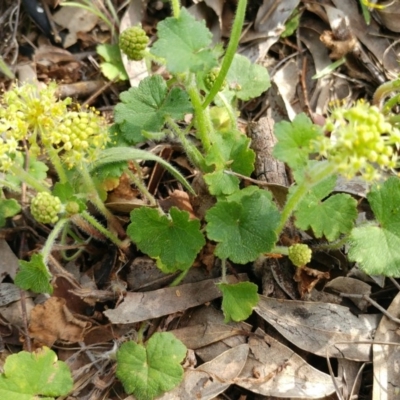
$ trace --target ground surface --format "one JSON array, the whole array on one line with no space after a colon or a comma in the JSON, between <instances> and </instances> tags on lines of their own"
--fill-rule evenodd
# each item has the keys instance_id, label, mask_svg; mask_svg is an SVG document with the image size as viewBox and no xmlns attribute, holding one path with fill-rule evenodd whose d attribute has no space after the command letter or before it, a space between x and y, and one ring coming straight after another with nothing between
<instances>
[{"instance_id":1,"label":"ground surface","mask_svg":"<svg viewBox=\"0 0 400 400\"><path fill-rule=\"evenodd\" d=\"M2 360L12 353L46 344L75 371L74 393L68 399L128 399L115 376L115 364L103 354L128 338L134 338L141 321L148 321L145 338L156 332L172 331L191 351L186 368L213 361L212 371L232 371L231 375L217 381L207 398L234 399L293 398L372 398L374 374L382 377L396 365L396 358L384 353L380 359L372 358L370 345L357 342L371 340L374 330L379 329L380 340L398 343L398 335L383 336L382 331L398 329L396 323L387 319L377 328L382 312L369 302L370 297L397 317L398 290L392 281L364 276L347 258L345 249L319 253L300 276L287 259L268 258L252 265L229 265L231 275L240 279L241 274L258 285L262 297L257 310L246 323L224 324L218 295L214 295L214 279L218 277L220 265L213 255L214 244L209 243L202 251L180 289L168 286L174 278L160 273L152 259L143 255L132 245L131 253L123 254L107 242L92 241L84 246L82 254L70 262L61 256L61 250L69 254L81 248L66 244L53 253L52 265L55 290L50 299L30 293L20 294L12 283L18 264L16 258L25 259L42 247L50 227L34 222L22 197L23 212L8 222L1 232L0 334L3 342ZM266 180L259 173L270 161L273 124L304 112L316 123L323 123L332 101L343 100L346 104L361 98L369 100L379 85L398 76L399 4L393 1L388 9L372 9L370 25L366 25L358 0L313 2L288 0L276 1L249 1L240 52L268 69L273 85L259 98L241 104L241 128L252 140L258 163L252 178ZM96 45L114 41L119 28L140 22L150 37L155 40L157 22L171 14L168 5L161 1L134 1L130 3L113 0L118 20L98 2L110 25L89 13L79 14L75 8L67 16L59 5L47 4L50 19L43 18L33 1L3 1L0 6L1 56L20 82L58 82L60 97L71 97L80 104L94 106L112 121L114 108L120 93L139 83L144 70L143 63L124 63L131 81L110 82L102 73ZM149 190L166 211L173 205L189 211L196 217L203 215L208 199L202 196L202 204L197 204L171 176L148 162L141 167ZM197 18L205 19L217 42L226 42L236 1L216 1L186 3ZM108 206L125 227L129 219L129 211L143 202L128 177L122 177L116 187L108 193ZM142 146L171 162L192 182L196 172L176 143L150 141ZM267 180L284 188L291 184L290 171L278 165L278 173ZM353 180L340 189L363 203L365 188ZM281 37L286 22L296 7L300 13L299 24ZM131 308L129 324L121 323L116 307L121 304ZM205 387L204 376L187 376L186 385ZM13 81L0 73L0 84L3 91L9 90ZM342 60L338 69L314 79L314 75L330 68L336 60ZM244 367L248 353L241 353L247 342L252 355ZM392 387L400 387L399 377L390 377ZM365 296L351 300L338 293ZM243 367L244 378L233 384ZM291 232L287 240L293 240L300 232ZM331 354L331 370L325 358ZM200 291L205 297L193 300ZM336 377L336 388L332 382L332 375ZM387 398L394 398L395 389ZM226 358L215 358L224 353Z\"/></svg>"}]
</instances>

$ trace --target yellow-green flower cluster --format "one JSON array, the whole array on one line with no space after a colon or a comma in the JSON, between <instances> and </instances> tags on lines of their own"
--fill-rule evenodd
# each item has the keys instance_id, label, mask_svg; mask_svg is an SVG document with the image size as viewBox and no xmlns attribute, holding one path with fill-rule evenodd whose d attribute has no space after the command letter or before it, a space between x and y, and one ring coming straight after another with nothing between
<instances>
[{"instance_id":1,"label":"yellow-green flower cluster","mask_svg":"<svg viewBox=\"0 0 400 400\"><path fill-rule=\"evenodd\" d=\"M53 145L57 146L62 150L61 157L68 167L79 166L82 161L91 162L95 160L99 149L103 149L109 139L107 125L104 119L97 113L94 110L89 109L82 111L69 111L60 122L58 127L49 138Z\"/></svg>"},{"instance_id":2,"label":"yellow-green flower cluster","mask_svg":"<svg viewBox=\"0 0 400 400\"><path fill-rule=\"evenodd\" d=\"M385 120L385 116L375 107L364 101L358 101L352 108L336 107L326 121L324 129L330 133L330 137L322 136L316 146L320 154L335 164L338 172L348 178L352 178L359 173L367 180L371 181L380 177L380 170L395 168L397 161L397 155L394 148L400 141L400 131Z\"/></svg>"},{"instance_id":3,"label":"yellow-green flower cluster","mask_svg":"<svg viewBox=\"0 0 400 400\"><path fill-rule=\"evenodd\" d=\"M71 104L71 99L59 100L56 96L56 84L51 84L40 90L34 85L25 84L20 87L16 86L3 94L0 105L0 171L7 171L10 167L17 152L21 150L22 141L28 147L31 155L36 156L50 150L55 150L70 168L84 161L90 161L94 159L98 149L103 148L108 140L108 133L105 121L98 113L91 109L75 111L70 111L67 106Z\"/></svg>"}]
</instances>

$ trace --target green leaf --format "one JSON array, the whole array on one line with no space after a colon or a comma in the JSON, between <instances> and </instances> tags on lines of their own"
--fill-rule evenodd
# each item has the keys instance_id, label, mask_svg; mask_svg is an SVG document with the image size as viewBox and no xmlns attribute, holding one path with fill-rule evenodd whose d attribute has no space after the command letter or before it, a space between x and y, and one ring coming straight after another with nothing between
<instances>
[{"instance_id":1,"label":"green leaf","mask_svg":"<svg viewBox=\"0 0 400 400\"><path fill-rule=\"evenodd\" d=\"M104 76L111 81L116 80L116 81L121 80L121 81L130 79L129 78L124 67L119 47L117 44L112 45L110 44L101 44L96 47L97 53L105 60L100 63L100 68Z\"/></svg>"},{"instance_id":2,"label":"green leaf","mask_svg":"<svg viewBox=\"0 0 400 400\"><path fill-rule=\"evenodd\" d=\"M29 262L27 261L19 260L19 265L20 269L16 275L14 282L17 286L25 290L31 290L37 293L52 293L54 288L50 285L49 281L52 277L47 268L44 262L42 254L34 254Z\"/></svg>"},{"instance_id":3,"label":"green leaf","mask_svg":"<svg viewBox=\"0 0 400 400\"><path fill-rule=\"evenodd\" d=\"M255 260L261 253L268 252L272 249L277 239L275 231L278 225L280 217L278 210L272 200L270 193L259 189L253 186L236 192L224 200L219 199L216 205L207 211L206 217L207 225L207 235L209 239L218 242L215 253L218 257L232 260L234 263L244 264Z\"/></svg>"},{"instance_id":4,"label":"green leaf","mask_svg":"<svg viewBox=\"0 0 400 400\"><path fill-rule=\"evenodd\" d=\"M148 341L145 346L130 341L123 344L117 352L117 366L116 375L121 381L127 394L134 394L138 400L151 400L165 392L171 390L180 383L183 378L183 369L180 364L184 358L187 350L185 346L169 332L155 333Z\"/></svg>"},{"instance_id":5,"label":"green leaf","mask_svg":"<svg viewBox=\"0 0 400 400\"><path fill-rule=\"evenodd\" d=\"M51 396L45 399L52 399L59 396L65 396L73 389L73 380L68 365L61 361L58 361L55 352L46 347L44 347L32 353L24 351L8 356L4 365L4 373L0 375L0 398L10 400L32 400L44 396Z\"/></svg>"},{"instance_id":6,"label":"green leaf","mask_svg":"<svg viewBox=\"0 0 400 400\"><path fill-rule=\"evenodd\" d=\"M220 132L216 133L213 141L213 145L208 153L206 157L206 163L210 166L215 166L216 171L205 175L204 178L208 185L210 193L214 195L227 195L231 194L239 188L239 178L224 173L223 170L230 170L244 175L249 176L254 169L255 153L250 147L250 139L239 132L235 131L229 131L227 132Z\"/></svg>"},{"instance_id":7,"label":"green leaf","mask_svg":"<svg viewBox=\"0 0 400 400\"><path fill-rule=\"evenodd\" d=\"M347 194L339 194L333 195L324 200L331 193L335 186L337 178L336 176L331 176L313 187L309 193L303 198L294 214L296 218L295 224L300 229L306 230L311 227L316 237L320 238L324 236L331 241L337 239L342 234L346 234L350 232L354 225L355 220L357 217L357 201Z\"/></svg>"},{"instance_id":8,"label":"green leaf","mask_svg":"<svg viewBox=\"0 0 400 400\"><path fill-rule=\"evenodd\" d=\"M186 9L182 8L180 14L179 18L170 17L165 19L157 25L158 33L158 39L153 45L151 49L151 53L166 60L167 64L167 69L173 74L183 73L189 71L194 72L204 70L208 70L217 65L217 61L214 53L209 47L212 41L212 34L207 28L204 21L197 21Z\"/></svg>"},{"instance_id":9,"label":"green leaf","mask_svg":"<svg viewBox=\"0 0 400 400\"><path fill-rule=\"evenodd\" d=\"M200 230L200 222L197 220L189 220L189 213L172 207L170 211L170 219L165 215L161 215L159 210L142 207L131 212L131 222L127 229L127 233L136 244L141 251L156 259L158 267L165 273L174 272L178 270L184 271L191 267L198 253L205 244L205 240Z\"/></svg>"},{"instance_id":10,"label":"green leaf","mask_svg":"<svg viewBox=\"0 0 400 400\"><path fill-rule=\"evenodd\" d=\"M283 120L275 125L275 136L277 137L278 141L274 148L273 153L274 157L284 162L294 169L301 167L306 165L310 154L312 151L312 142L320 135L322 135L322 129L312 123L312 121L303 113L296 116L292 123Z\"/></svg>"},{"instance_id":11,"label":"green leaf","mask_svg":"<svg viewBox=\"0 0 400 400\"><path fill-rule=\"evenodd\" d=\"M204 179L208 186L208 189L211 194L216 196L229 195L233 193L239 189L239 183L240 183L239 179L235 176L227 174L222 170L213 172L204 175Z\"/></svg>"},{"instance_id":12,"label":"green leaf","mask_svg":"<svg viewBox=\"0 0 400 400\"><path fill-rule=\"evenodd\" d=\"M400 277L400 179L396 177L391 177L382 184L377 184L373 186L367 196L369 203L380 226L373 226L369 225L353 229L350 238L350 247L348 255L349 259L357 262L366 273L374 275L380 275Z\"/></svg>"},{"instance_id":13,"label":"green leaf","mask_svg":"<svg viewBox=\"0 0 400 400\"><path fill-rule=\"evenodd\" d=\"M160 74L145 78L141 81L138 87L131 88L120 95L121 102L115 106L115 121L119 124L123 137L128 141L132 143L138 143L146 139L142 134L142 130L157 132L161 130L165 122L165 118L169 116L175 120L183 119L185 114L192 112L192 108L187 93L177 87L173 87L170 91Z\"/></svg>"},{"instance_id":14,"label":"green leaf","mask_svg":"<svg viewBox=\"0 0 400 400\"><path fill-rule=\"evenodd\" d=\"M94 171L108 164L118 163L119 162L133 160L145 160L158 162L160 164L184 186L190 193L195 194L193 189L181 173L170 164L160 157L157 156L148 151L135 148L123 147L113 147L101 151L95 161L89 167L89 171Z\"/></svg>"},{"instance_id":15,"label":"green leaf","mask_svg":"<svg viewBox=\"0 0 400 400\"><path fill-rule=\"evenodd\" d=\"M16 215L21 211L21 207L19 203L14 199L4 199L0 198L0 228L5 226L7 218L12 217Z\"/></svg>"},{"instance_id":16,"label":"green leaf","mask_svg":"<svg viewBox=\"0 0 400 400\"><path fill-rule=\"evenodd\" d=\"M247 100L258 97L270 87L270 80L268 72L266 68L260 65L251 63L251 62L247 57L237 54L236 53L226 78L228 83L227 87L222 93L232 92L233 90L235 96L239 99L243 100ZM228 93L227 98L231 97Z\"/></svg>"},{"instance_id":17,"label":"green leaf","mask_svg":"<svg viewBox=\"0 0 400 400\"><path fill-rule=\"evenodd\" d=\"M29 161L28 168L27 172L33 177L39 181L43 181L47 178L47 174L48 168L46 164L40 161L38 161L33 157L29 157ZM8 174L7 173L6 178L8 182L12 183L16 186L20 186L22 181L16 175ZM24 163L25 161L20 152L18 152L14 161L16 163L22 167L24 167Z\"/></svg>"},{"instance_id":18,"label":"green leaf","mask_svg":"<svg viewBox=\"0 0 400 400\"><path fill-rule=\"evenodd\" d=\"M232 321L242 321L248 318L259 301L259 297L257 291L258 290L257 285L249 282L242 282L235 284L226 284L222 283L217 285L223 294L222 307L225 318L225 323Z\"/></svg>"}]
</instances>

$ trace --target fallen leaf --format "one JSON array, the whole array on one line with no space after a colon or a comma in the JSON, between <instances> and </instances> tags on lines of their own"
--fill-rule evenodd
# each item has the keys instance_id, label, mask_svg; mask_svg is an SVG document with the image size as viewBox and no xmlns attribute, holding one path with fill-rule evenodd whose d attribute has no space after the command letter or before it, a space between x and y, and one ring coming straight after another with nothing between
<instances>
[{"instance_id":1,"label":"fallen leaf","mask_svg":"<svg viewBox=\"0 0 400 400\"><path fill-rule=\"evenodd\" d=\"M232 384L234 379L239 375L243 368L247 359L249 348L248 344L243 344L226 351L208 362L201 365L194 370L186 370L183 381L178 387L158 398L160 400L176 400L174 399L187 400L197 399L206 400L213 399L228 388Z\"/></svg>"},{"instance_id":2,"label":"fallen leaf","mask_svg":"<svg viewBox=\"0 0 400 400\"><path fill-rule=\"evenodd\" d=\"M221 278L205 280L195 283L184 284L177 287L170 287L143 293L127 293L123 301L117 308L103 311L107 318L114 324L128 324L160 317L188 309L208 302L222 296L216 284ZM227 276L229 283L236 283L237 279L232 276ZM248 279L246 274L240 274L238 277L240 281ZM179 289L179 296L176 294Z\"/></svg>"},{"instance_id":3,"label":"fallen leaf","mask_svg":"<svg viewBox=\"0 0 400 400\"><path fill-rule=\"evenodd\" d=\"M55 297L51 297L42 304L37 304L31 312L31 322L29 326L29 335L34 341L35 348L44 345L50 347L58 340L60 340L72 343L81 342L84 340L85 333L90 327L92 323L80 319L72 314L66 306L65 299Z\"/></svg>"},{"instance_id":4,"label":"fallen leaf","mask_svg":"<svg viewBox=\"0 0 400 400\"><path fill-rule=\"evenodd\" d=\"M302 399L319 399L325 396L329 396L335 392L335 388L331 376L315 369L293 351L262 331L261 329L257 329L256 333L259 337L254 336L249 339L250 353L252 356L248 358L247 362L239 378L235 379L236 384L255 393L267 396Z\"/></svg>"},{"instance_id":5,"label":"fallen leaf","mask_svg":"<svg viewBox=\"0 0 400 400\"><path fill-rule=\"evenodd\" d=\"M282 334L287 340L304 350L323 357L330 357L345 358L357 361L371 361L371 344L357 344L358 341L372 341L373 333L378 324L362 316L357 317L346 307L334 304L285 300L281 300L260 296L260 302L255 308L256 312Z\"/></svg>"},{"instance_id":6,"label":"fallen leaf","mask_svg":"<svg viewBox=\"0 0 400 400\"><path fill-rule=\"evenodd\" d=\"M388 400L399 399L400 377L398 370L400 363L400 347L392 344L385 345L384 342L400 343L399 332L399 325L385 316L383 317L376 332L374 341L378 343L373 345L373 399ZM400 302L400 293L398 293L390 305L387 310L393 317L399 318Z\"/></svg>"}]
</instances>

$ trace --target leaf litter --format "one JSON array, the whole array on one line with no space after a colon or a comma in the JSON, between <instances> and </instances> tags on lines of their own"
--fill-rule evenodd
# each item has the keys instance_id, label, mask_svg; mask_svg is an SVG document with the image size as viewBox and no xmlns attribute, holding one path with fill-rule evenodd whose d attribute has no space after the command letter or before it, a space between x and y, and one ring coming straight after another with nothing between
<instances>
[{"instance_id":1,"label":"leaf litter","mask_svg":"<svg viewBox=\"0 0 400 400\"><path fill-rule=\"evenodd\" d=\"M162 398L214 398L222 392L233 398L253 393L280 398L326 398L339 389L341 398L349 398L350 394L366 395L359 382L373 386L373 398L396 398L400 384L395 373L398 357L398 324L373 310L368 314L368 301L346 301L345 294L380 295L378 286L366 277L349 278L343 255L328 254L316 267L323 274L313 283L302 278L295 294L287 293L295 288L293 274L272 275L273 283L281 287L281 299L263 296L255 310L262 320L251 318L248 325L234 322L223 324L224 317L215 300L221 296L212 275L217 264L199 259L172 259L166 265L183 263L185 269L193 264L207 267L209 275L197 276L177 287L166 287L175 277L171 273L164 281L159 274L145 274L140 285L136 280L136 268L140 255L131 261L119 253L107 261L105 256L109 251L104 244L91 243L85 248L90 257L64 265L66 272L61 273L55 266L55 291L50 298L36 299L38 304L33 305L31 292L18 292L9 280L14 278L18 263L8 244L15 249L16 228L22 225L18 218L11 228L3 229L1 235L0 333L6 346L19 344L15 326L24 332L24 349L45 344L50 347L65 346L64 359L73 365L71 344L81 343L80 351L92 360L82 360L83 380L77 392L81 396L99 396L109 392L90 383L94 375L107 381L108 363L100 354L112 350L112 340L118 343L135 332L135 322L151 321L150 332L170 331L197 355L200 365L184 370L184 380L174 391L164 394ZM266 116L276 121L293 119L305 108L316 121L325 115L331 100L347 98L356 99L372 92L372 87L399 74L397 46L397 3L374 10L370 25L366 24L357 1L308 2L304 1L272 2L264 0L258 8L252 5L249 11L248 29L242 39L244 55L267 66L274 86L260 99L257 107L244 103L242 113L248 120ZM105 84L92 63L93 47L112 34L94 18L84 18L88 26L76 25L75 11L67 18L60 13L53 19L69 31L68 41L81 44L80 51L66 49L37 36L32 39L38 43L33 59L36 70L28 70L27 75L43 81L54 79L63 81L62 96L70 89L75 97L100 104L106 114L108 106L97 97L102 91L107 104L114 103L123 86ZM380 226L356 232L352 241L365 248L364 258L370 260L378 274L383 269L379 255L368 253L368 243L375 240L397 240L397 225L385 212L391 205L379 204L377 192L392 188L378 188L367 197L372 208L382 208ZM204 1L202 14L216 21L213 40L219 41L230 30L230 3ZM164 203L166 208L174 207L191 213L184 222L188 225L199 212L189 203L189 209L173 196L181 187L159 175L153 187L162 200L172 199L172 203ZM122 17L122 23L142 22L149 27L162 17L151 2L133 1ZM323 195L310 194L308 201L320 202L322 212L333 215L330 226L312 227L321 236L336 238L341 231L341 224L349 223L353 216L338 222L334 212L342 207L338 201L329 207ZM373 382L368 381L369 374L353 379L354 386L329 375L325 357L336 358L343 377L349 377L364 362L373 362ZM365 188L355 181L332 183L341 201L365 200ZM280 36L296 6L302 11L296 42ZM123 59L133 90L152 90L139 87L146 68ZM391 316L397 317L399 295L381 299ZM196 59L191 60L194 69L213 62L209 53L200 51ZM229 279L253 280L251 269L244 272L232 263L233 274ZM305 301L306 295L317 292L333 302L332 290L338 303ZM136 206L117 196L122 219ZM30 237L25 231L22 235L29 240L31 250L47 233L40 231ZM126 135L133 135L137 142L148 140L135 126L126 128ZM190 111L186 100L177 92L176 97L182 104L181 116ZM6 40L0 46L0 55L7 58L10 49ZM308 229L306 210L300 208L297 217L304 220L303 229ZM344 57L344 63L339 69L329 71L332 62ZM5 35L10 37L14 28L2 19ZM281 182L271 182L286 197L288 184L281 186ZM121 119L133 110L124 110L122 102L116 116ZM301 153L294 144L295 155L288 163L301 161ZM180 67L169 54L164 54L177 72ZM279 269L290 267L284 260L275 262ZM121 280L117 273L126 268L131 271ZM330 72L316 79L312 76L326 69ZM21 54L17 65L21 71L25 56ZM173 148L171 157L182 157L178 149ZM11 2L4 2L4 16L8 13ZM241 80L241 74L232 72L232 80ZM220 251L225 243L216 237ZM393 254L391 264L397 265L397 255ZM105 276L106 285L100 285L100 276ZM86 87L77 86L81 80L86 80ZM142 125L146 123L145 114L140 116ZM388 35L379 34L385 28L390 31ZM3 76L0 82L3 88L7 87ZM122 179L117 185L123 192ZM151 259L147 269L155 266ZM92 82L87 76L98 76ZM250 205L243 212L252 212ZM109 385L116 384L111 376ZM228 214L233 212L227 203ZM290 175L283 180L290 183Z\"/></svg>"}]
</instances>

